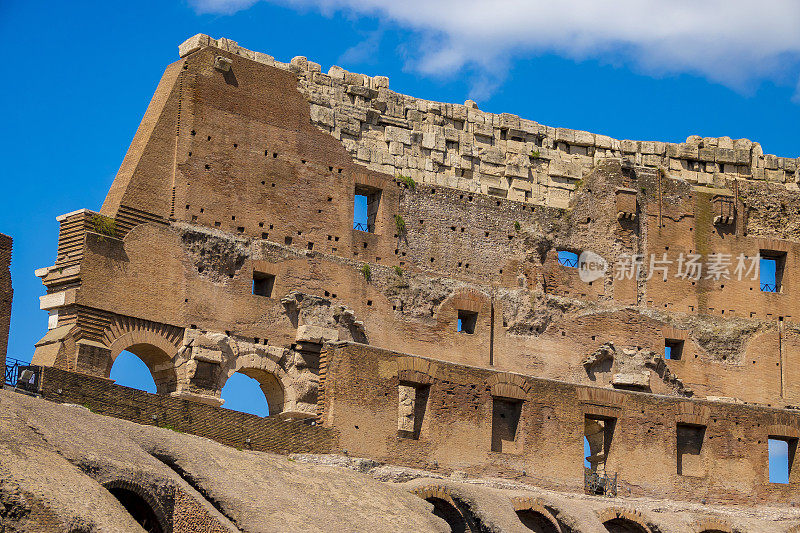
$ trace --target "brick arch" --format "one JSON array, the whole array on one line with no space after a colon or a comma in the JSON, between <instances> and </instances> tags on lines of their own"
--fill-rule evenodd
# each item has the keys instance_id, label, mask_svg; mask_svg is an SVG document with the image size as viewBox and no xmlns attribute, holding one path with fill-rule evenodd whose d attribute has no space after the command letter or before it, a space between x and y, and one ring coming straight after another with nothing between
<instances>
[{"instance_id":1,"label":"brick arch","mask_svg":"<svg viewBox=\"0 0 800 533\"><path fill-rule=\"evenodd\" d=\"M258 381L267 401L270 416L283 412L296 410L297 400L297 391L290 376L277 362L271 354L250 353L238 356L233 363L220 373L218 388L221 391L228 379L237 372L241 373Z\"/></svg>"},{"instance_id":2,"label":"brick arch","mask_svg":"<svg viewBox=\"0 0 800 533\"><path fill-rule=\"evenodd\" d=\"M518 515L522 512L528 511L542 516L553 528L556 533L563 533L560 525L555 517L545 506L540 499L524 497L515 497L511 499L515 511Z\"/></svg>"},{"instance_id":3,"label":"brick arch","mask_svg":"<svg viewBox=\"0 0 800 533\"><path fill-rule=\"evenodd\" d=\"M677 423L693 424L697 425L706 426L710 417L710 409L706 406L693 402L680 402L677 407L676 418Z\"/></svg>"},{"instance_id":4,"label":"brick arch","mask_svg":"<svg viewBox=\"0 0 800 533\"><path fill-rule=\"evenodd\" d=\"M800 438L800 428L793 425L778 423L765 427L767 436L780 436L794 438Z\"/></svg>"},{"instance_id":5,"label":"brick arch","mask_svg":"<svg viewBox=\"0 0 800 533\"><path fill-rule=\"evenodd\" d=\"M715 518L707 517L696 522L693 526L694 530L698 533L734 533L734 530L728 522Z\"/></svg>"},{"instance_id":6,"label":"brick arch","mask_svg":"<svg viewBox=\"0 0 800 533\"><path fill-rule=\"evenodd\" d=\"M158 393L168 393L176 390L178 380L175 368L175 358L181 350L183 342L183 328L130 317L122 317L118 316L113 319L105 333L104 341L110 352L111 363L106 371L110 374L111 366L122 351L129 351L141 359L147 366L153 377Z\"/></svg>"},{"instance_id":7,"label":"brick arch","mask_svg":"<svg viewBox=\"0 0 800 533\"><path fill-rule=\"evenodd\" d=\"M643 514L635 510L616 507L611 507L597 513L600 520L608 531L614 531L613 526L633 528L637 528L645 533L652 533L651 529L648 525L649 520L646 519Z\"/></svg>"},{"instance_id":8,"label":"brick arch","mask_svg":"<svg viewBox=\"0 0 800 533\"><path fill-rule=\"evenodd\" d=\"M464 504L452 496L450 492L446 487L438 485L430 485L417 488L411 491L412 493L434 505L434 514L447 521L453 531L460 531L472 533L478 533L482 530L479 522ZM445 517L446 511L445 505L450 507L458 516ZM460 521L456 525L452 521Z\"/></svg>"},{"instance_id":9,"label":"brick arch","mask_svg":"<svg viewBox=\"0 0 800 533\"><path fill-rule=\"evenodd\" d=\"M438 365L434 362L423 358L403 356L396 359L398 371L398 380L428 385L434 383L438 369Z\"/></svg>"},{"instance_id":10,"label":"brick arch","mask_svg":"<svg viewBox=\"0 0 800 533\"><path fill-rule=\"evenodd\" d=\"M119 492L123 491L131 493L141 499L147 505L154 515L162 533L172 533L172 523L167 517L167 513L159 500L153 494L138 483L127 479L111 479L100 484L111 493L130 514L130 511L124 503L119 497Z\"/></svg>"},{"instance_id":11,"label":"brick arch","mask_svg":"<svg viewBox=\"0 0 800 533\"><path fill-rule=\"evenodd\" d=\"M490 387L492 396L525 400L530 389L530 385L525 378L518 374L506 373L498 373L492 375L487 381L487 385Z\"/></svg>"},{"instance_id":12,"label":"brick arch","mask_svg":"<svg viewBox=\"0 0 800 533\"><path fill-rule=\"evenodd\" d=\"M462 288L455 291L442 303L442 308L446 305L456 308L476 312L480 310L491 301L488 295L480 291L473 289Z\"/></svg>"}]
</instances>

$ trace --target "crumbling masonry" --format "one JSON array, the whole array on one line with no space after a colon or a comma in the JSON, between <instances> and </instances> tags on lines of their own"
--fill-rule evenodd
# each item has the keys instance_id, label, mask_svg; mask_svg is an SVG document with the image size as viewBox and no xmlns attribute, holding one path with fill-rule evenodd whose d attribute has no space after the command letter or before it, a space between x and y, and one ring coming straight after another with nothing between
<instances>
[{"instance_id":1,"label":"crumbling masonry","mask_svg":"<svg viewBox=\"0 0 800 533\"><path fill-rule=\"evenodd\" d=\"M285 64L226 39L197 35L179 46L181 59L167 68L100 211L81 210L62 216L56 263L37 271L47 289L40 306L49 312L49 331L36 346L33 363L106 379L119 353L132 351L148 365L160 394L218 406L225 381L237 371L259 380L273 415L288 419L314 418L336 432L334 448L398 464L514 478L565 491L584 491L583 436L591 443L590 472L601 477L615 472L628 495L716 502L786 502L799 497L800 465L789 465L790 484L768 483L767 440L787 440L793 452L800 437L800 284L800 160L764 154L758 142L692 136L681 144L623 140L539 124L513 115L484 113L472 102L443 105L390 91L388 78L322 68L300 56ZM728 275L678 276L679 261L692 256L728 264ZM589 280L558 254L589 252L610 267ZM752 266L759 256L773 260L777 274L772 286L737 268ZM637 277L617 268L634 257L674 269ZM368 221L353 230L355 194L368 197Z\"/></svg>"}]
</instances>

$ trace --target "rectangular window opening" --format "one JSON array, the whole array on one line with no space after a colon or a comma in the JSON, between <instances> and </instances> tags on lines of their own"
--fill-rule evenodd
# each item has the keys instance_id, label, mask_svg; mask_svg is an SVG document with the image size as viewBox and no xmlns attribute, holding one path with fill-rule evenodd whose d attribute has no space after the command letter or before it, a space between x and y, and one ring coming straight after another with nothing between
<instances>
[{"instance_id":1,"label":"rectangular window opening","mask_svg":"<svg viewBox=\"0 0 800 533\"><path fill-rule=\"evenodd\" d=\"M558 263L563 266L574 268L578 268L579 255L575 252L564 250L558 250Z\"/></svg>"},{"instance_id":2,"label":"rectangular window opening","mask_svg":"<svg viewBox=\"0 0 800 533\"><path fill-rule=\"evenodd\" d=\"M381 190L373 187L363 186L356 185L355 189L353 206L354 210L353 228L364 232L375 233L378 210L380 204Z\"/></svg>"},{"instance_id":3,"label":"rectangular window opening","mask_svg":"<svg viewBox=\"0 0 800 533\"><path fill-rule=\"evenodd\" d=\"M520 417L522 405L521 400L494 397L493 402L492 429L491 450L496 452L507 453L516 453L521 451L516 438L518 425Z\"/></svg>"},{"instance_id":4,"label":"rectangular window opening","mask_svg":"<svg viewBox=\"0 0 800 533\"><path fill-rule=\"evenodd\" d=\"M664 359L671 360L680 360L682 357L684 344L684 340L672 339L665 339Z\"/></svg>"},{"instance_id":5,"label":"rectangular window opening","mask_svg":"<svg viewBox=\"0 0 800 533\"><path fill-rule=\"evenodd\" d=\"M464 310L458 310L457 325L457 331L463 333L470 334L474 334L477 322L478 313Z\"/></svg>"},{"instance_id":6,"label":"rectangular window opening","mask_svg":"<svg viewBox=\"0 0 800 533\"><path fill-rule=\"evenodd\" d=\"M760 250L760 262L759 266L760 288L762 292L781 292L783 281L783 275L784 271L786 254L782 252L766 250Z\"/></svg>"},{"instance_id":7,"label":"rectangular window opening","mask_svg":"<svg viewBox=\"0 0 800 533\"><path fill-rule=\"evenodd\" d=\"M269 297L271 297L274 286L275 279L274 275L254 271L253 276L253 284L252 289L254 295Z\"/></svg>"},{"instance_id":8,"label":"rectangular window opening","mask_svg":"<svg viewBox=\"0 0 800 533\"><path fill-rule=\"evenodd\" d=\"M399 385L398 410L398 437L418 440L421 432L429 394L429 386L415 383L409 383L401 381Z\"/></svg>"},{"instance_id":9,"label":"rectangular window opening","mask_svg":"<svg viewBox=\"0 0 800 533\"><path fill-rule=\"evenodd\" d=\"M788 484L792 474L792 468L797 445L797 439L775 436L768 437L768 454L769 458L768 463L769 483Z\"/></svg>"},{"instance_id":10,"label":"rectangular window opening","mask_svg":"<svg viewBox=\"0 0 800 533\"><path fill-rule=\"evenodd\" d=\"M584 467L594 472L601 474L605 474L607 461L611 447L614 430L616 423L616 419L612 418L589 415L585 415L584 424Z\"/></svg>"},{"instance_id":11,"label":"rectangular window opening","mask_svg":"<svg viewBox=\"0 0 800 533\"><path fill-rule=\"evenodd\" d=\"M702 450L706 427L704 426L685 424L677 424L677 475L701 477L705 475L705 470L702 461Z\"/></svg>"}]
</instances>

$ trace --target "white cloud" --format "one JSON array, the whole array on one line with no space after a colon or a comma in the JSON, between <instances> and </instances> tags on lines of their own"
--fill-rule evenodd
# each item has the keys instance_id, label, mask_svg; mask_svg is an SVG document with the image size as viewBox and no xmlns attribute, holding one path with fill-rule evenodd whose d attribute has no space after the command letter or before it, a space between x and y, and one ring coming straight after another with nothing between
<instances>
[{"instance_id":1,"label":"white cloud","mask_svg":"<svg viewBox=\"0 0 800 533\"><path fill-rule=\"evenodd\" d=\"M210 13L221 14L232 14L236 12L250 7L259 1L257 0L190 0L190 3L198 14L206 14Z\"/></svg>"},{"instance_id":2,"label":"white cloud","mask_svg":"<svg viewBox=\"0 0 800 533\"><path fill-rule=\"evenodd\" d=\"M340 11L355 15L373 16L421 34L410 67L424 74L448 74L467 67L492 75L504 72L510 56L551 53L574 59L590 59L626 64L650 74L688 73L700 75L738 90L747 90L765 78L792 84L800 75L800 0L604 0L267 0L288 7L317 9L325 15ZM231 13L251 6L257 0L190 0L198 12Z\"/></svg>"}]
</instances>

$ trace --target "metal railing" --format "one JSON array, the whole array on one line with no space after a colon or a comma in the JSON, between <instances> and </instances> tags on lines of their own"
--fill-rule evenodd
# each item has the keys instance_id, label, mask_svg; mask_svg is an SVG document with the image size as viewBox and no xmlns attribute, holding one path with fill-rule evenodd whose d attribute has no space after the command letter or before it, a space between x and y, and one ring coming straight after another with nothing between
<instances>
[{"instance_id":1,"label":"metal railing","mask_svg":"<svg viewBox=\"0 0 800 533\"><path fill-rule=\"evenodd\" d=\"M611 476L591 470L591 468L585 467L584 476L584 486L586 494L609 496L610 497L616 497L617 493L617 472Z\"/></svg>"},{"instance_id":2,"label":"metal railing","mask_svg":"<svg viewBox=\"0 0 800 533\"><path fill-rule=\"evenodd\" d=\"M20 368L24 367L30 364L30 363L12 358L7 357L6 360L4 374L4 384L12 387L16 386L19 374Z\"/></svg>"},{"instance_id":3,"label":"metal railing","mask_svg":"<svg viewBox=\"0 0 800 533\"><path fill-rule=\"evenodd\" d=\"M354 224L353 229L366 232L369 232L368 226L365 224L358 222L354 222Z\"/></svg>"},{"instance_id":4,"label":"metal railing","mask_svg":"<svg viewBox=\"0 0 800 533\"><path fill-rule=\"evenodd\" d=\"M4 373L4 386L12 387L17 391L23 391L34 394L38 394L41 367L33 365L27 362L11 358L7 358Z\"/></svg>"},{"instance_id":5,"label":"metal railing","mask_svg":"<svg viewBox=\"0 0 800 533\"><path fill-rule=\"evenodd\" d=\"M778 288L776 284L761 284L760 287L762 292L778 292Z\"/></svg>"},{"instance_id":6,"label":"metal railing","mask_svg":"<svg viewBox=\"0 0 800 533\"><path fill-rule=\"evenodd\" d=\"M576 268L578 267L578 258L573 258L559 257L557 262L561 265L569 267Z\"/></svg>"}]
</instances>

